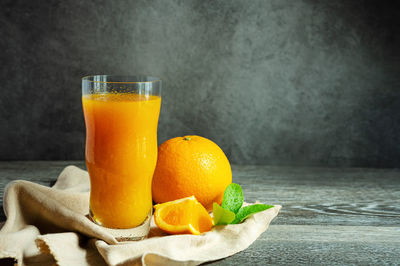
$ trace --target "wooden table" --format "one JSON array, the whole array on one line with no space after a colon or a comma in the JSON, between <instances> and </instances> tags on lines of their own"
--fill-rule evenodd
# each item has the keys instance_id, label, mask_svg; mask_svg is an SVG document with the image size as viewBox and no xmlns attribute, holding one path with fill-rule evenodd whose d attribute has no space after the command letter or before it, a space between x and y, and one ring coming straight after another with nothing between
<instances>
[{"instance_id":1,"label":"wooden table","mask_svg":"<svg viewBox=\"0 0 400 266\"><path fill-rule=\"evenodd\" d=\"M267 166L241 166L233 165L233 181L242 185L246 201L251 202L258 200L264 203L283 205L282 210L266 232L246 250L226 259L210 263L215 265L320 264L396 265L400 265L400 170L390 169L330 168L275 167ZM10 180L23 179L49 186L53 184L61 170L67 165L73 164L84 168L84 163L80 161L64 162L60 161L50 162L38 161L34 162L0 162L0 194L3 195L5 186ZM0 222L5 220L4 212L0 212Z\"/></svg>"}]
</instances>

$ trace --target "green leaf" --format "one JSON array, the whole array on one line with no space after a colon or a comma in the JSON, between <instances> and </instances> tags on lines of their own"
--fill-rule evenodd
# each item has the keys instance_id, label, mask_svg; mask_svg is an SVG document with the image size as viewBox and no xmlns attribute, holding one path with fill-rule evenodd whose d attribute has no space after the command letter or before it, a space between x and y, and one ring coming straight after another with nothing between
<instances>
[{"instance_id":1,"label":"green leaf","mask_svg":"<svg viewBox=\"0 0 400 266\"><path fill-rule=\"evenodd\" d=\"M224 209L218 204L214 202L213 205L213 215L214 225L225 225L231 223L235 218L235 214L232 212L228 210Z\"/></svg>"},{"instance_id":2,"label":"green leaf","mask_svg":"<svg viewBox=\"0 0 400 266\"><path fill-rule=\"evenodd\" d=\"M223 199L221 206L221 207L234 213L238 212L242 205L244 200L243 196L243 192L241 186L235 183L231 183L225 190L224 192Z\"/></svg>"},{"instance_id":3,"label":"green leaf","mask_svg":"<svg viewBox=\"0 0 400 266\"><path fill-rule=\"evenodd\" d=\"M253 204L255 205L251 205L244 207L243 207L236 213L235 218L231 223L232 224L236 224L240 223L247 218L252 215L258 212L260 212L268 209L273 207L275 206L263 204Z\"/></svg>"}]
</instances>

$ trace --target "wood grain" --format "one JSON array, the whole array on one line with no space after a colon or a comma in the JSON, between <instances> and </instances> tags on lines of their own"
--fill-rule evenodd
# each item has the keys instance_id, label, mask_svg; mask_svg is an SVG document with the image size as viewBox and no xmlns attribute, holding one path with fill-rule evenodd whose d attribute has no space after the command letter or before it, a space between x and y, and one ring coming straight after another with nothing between
<instances>
[{"instance_id":1,"label":"wood grain","mask_svg":"<svg viewBox=\"0 0 400 266\"><path fill-rule=\"evenodd\" d=\"M275 265L300 264L323 264L400 265L400 169L326 168L279 167L265 166L243 166L233 165L234 181L243 187L246 202L258 201L271 204L282 204L283 208L268 230L252 245L246 250L226 259L210 263L218 265L260 265L271 264ZM40 162L0 162L0 194L3 195L6 184L12 180L23 179L49 186L53 184L61 170L67 165L73 164L84 168L84 163L80 161L64 162L60 161L54 162L38 161ZM0 212L0 222L5 220L4 212Z\"/></svg>"},{"instance_id":2,"label":"wood grain","mask_svg":"<svg viewBox=\"0 0 400 266\"><path fill-rule=\"evenodd\" d=\"M399 228L391 227L349 226L328 226L306 225L271 225L267 232L265 233L249 248L240 253L226 259L211 263L209 264L224 265L296 265L300 264L313 265L387 265L391 265L400 263L398 256L400 247Z\"/></svg>"},{"instance_id":3,"label":"wood grain","mask_svg":"<svg viewBox=\"0 0 400 266\"><path fill-rule=\"evenodd\" d=\"M284 205L276 224L309 224L350 225L376 225L399 226L400 214L400 171L393 169L363 169L352 168L348 169L326 168L273 167L261 166L233 166L234 181L242 185L245 192L246 200L251 202L257 200L267 203Z\"/></svg>"}]
</instances>

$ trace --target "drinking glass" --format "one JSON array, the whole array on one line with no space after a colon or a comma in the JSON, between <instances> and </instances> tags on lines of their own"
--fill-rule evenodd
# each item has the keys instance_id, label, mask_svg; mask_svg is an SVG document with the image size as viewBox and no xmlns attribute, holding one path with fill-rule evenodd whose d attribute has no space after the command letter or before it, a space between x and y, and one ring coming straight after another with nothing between
<instances>
[{"instance_id":1,"label":"drinking glass","mask_svg":"<svg viewBox=\"0 0 400 266\"><path fill-rule=\"evenodd\" d=\"M94 75L82 78L82 99L86 131L86 138L85 159L91 182L89 216L97 224L110 229L126 229L127 234L118 235L121 230L114 230L116 238L121 241L142 239L148 234L150 221L152 213L152 202L151 185L157 159L157 127L161 104L161 80L155 77L139 76Z\"/></svg>"}]
</instances>

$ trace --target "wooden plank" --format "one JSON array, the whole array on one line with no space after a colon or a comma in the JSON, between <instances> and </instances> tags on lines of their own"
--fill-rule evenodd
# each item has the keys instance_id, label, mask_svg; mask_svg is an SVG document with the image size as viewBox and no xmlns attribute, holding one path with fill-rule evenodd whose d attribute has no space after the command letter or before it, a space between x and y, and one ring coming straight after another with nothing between
<instances>
[{"instance_id":1,"label":"wooden plank","mask_svg":"<svg viewBox=\"0 0 400 266\"><path fill-rule=\"evenodd\" d=\"M400 173L399 169L323 168L254 166L239 166L233 165L234 181L242 185L246 201L253 202L257 200L266 203L283 205L281 212L266 232L246 250L226 259L210 263L218 265L279 265L296 264L336 265L351 264L366 265L377 264L400 265ZM52 185L63 168L71 164L84 168L84 163L80 161L70 162L0 162L0 195L3 195L5 185L12 180L23 179L46 185ZM0 213L0 221L5 220L4 214Z\"/></svg>"},{"instance_id":2,"label":"wooden plank","mask_svg":"<svg viewBox=\"0 0 400 266\"><path fill-rule=\"evenodd\" d=\"M400 171L395 169L373 169L351 168L343 169L333 168L276 167L266 166L239 166L233 165L234 182L241 184L244 190L245 200L249 202L260 201L266 203L284 205L276 221L277 224L370 225L398 226L400 218ZM10 180L21 179L30 180L45 185L52 185L63 168L71 163L83 168L85 163L81 161L57 162L41 161L37 162L0 162L0 195L3 195L5 186ZM1 211L0 220L4 220L4 215Z\"/></svg>"},{"instance_id":3,"label":"wooden plank","mask_svg":"<svg viewBox=\"0 0 400 266\"><path fill-rule=\"evenodd\" d=\"M297 265L301 264L306 265L396 265L400 264L399 253L400 255L400 229L393 227L349 226L327 226L305 225L271 225L269 229L249 248L231 257L211 263L217 265Z\"/></svg>"},{"instance_id":4,"label":"wooden plank","mask_svg":"<svg viewBox=\"0 0 400 266\"><path fill-rule=\"evenodd\" d=\"M277 224L318 224L353 225L375 225L398 226L400 218L400 171L395 169L329 168L276 167L264 166L233 166L234 181L242 185L246 200L252 202L258 200L265 203L278 204L284 205L277 219Z\"/></svg>"}]
</instances>

